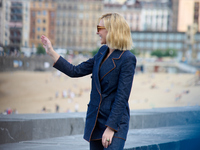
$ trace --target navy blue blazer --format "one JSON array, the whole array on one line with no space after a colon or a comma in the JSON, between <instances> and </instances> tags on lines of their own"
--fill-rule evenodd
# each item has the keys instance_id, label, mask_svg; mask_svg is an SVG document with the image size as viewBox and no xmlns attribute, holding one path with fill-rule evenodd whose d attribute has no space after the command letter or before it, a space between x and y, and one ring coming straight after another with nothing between
<instances>
[{"instance_id":1,"label":"navy blue blazer","mask_svg":"<svg viewBox=\"0 0 200 150\"><path fill-rule=\"evenodd\" d=\"M116 49L105 61L100 67L102 61L108 51L108 46L104 45L99 49L97 54L92 58L76 66L72 65L68 61L61 57L57 61L54 65L54 67L67 75L71 77L81 77L92 73L92 87L90 97L90 101L88 107L85 126L84 137L85 140L90 141L96 139L101 139L103 133L107 126L111 128L115 131L114 136L126 140L127 135L129 126L130 113L128 101L131 90L136 64L136 58L129 50L125 51L118 50Z\"/></svg>"}]
</instances>

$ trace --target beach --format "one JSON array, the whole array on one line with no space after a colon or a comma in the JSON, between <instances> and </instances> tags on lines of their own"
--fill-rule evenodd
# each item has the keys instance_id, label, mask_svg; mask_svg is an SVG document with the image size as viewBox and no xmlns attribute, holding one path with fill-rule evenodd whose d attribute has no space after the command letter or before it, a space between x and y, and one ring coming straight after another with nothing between
<instances>
[{"instance_id":1,"label":"beach","mask_svg":"<svg viewBox=\"0 0 200 150\"><path fill-rule=\"evenodd\" d=\"M91 81L91 75L79 78L71 78L58 71L54 70L51 72L30 72L26 71L6 72L0 72L0 112L3 112L7 109L11 109L16 111L16 113L22 114L33 113L31 114L40 113L53 113L58 112L63 113L76 112L85 112L90 99ZM195 85L193 81L196 75L192 74L178 74L156 73L149 73L141 74L143 73L137 74L135 74L132 88L129 100L129 105L131 110L138 109L148 109L164 107L174 107L191 106L200 105L200 85Z\"/></svg>"}]
</instances>

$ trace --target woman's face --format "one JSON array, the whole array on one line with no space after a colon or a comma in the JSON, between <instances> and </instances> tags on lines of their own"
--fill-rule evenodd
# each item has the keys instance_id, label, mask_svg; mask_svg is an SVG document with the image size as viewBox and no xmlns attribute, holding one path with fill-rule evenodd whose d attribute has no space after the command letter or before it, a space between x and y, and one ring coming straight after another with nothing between
<instances>
[{"instance_id":1,"label":"woman's face","mask_svg":"<svg viewBox=\"0 0 200 150\"><path fill-rule=\"evenodd\" d=\"M99 28L97 32L98 35L100 36L101 44L106 44L106 37L108 32L105 28ZM104 23L102 19L101 19L99 23L99 25L100 27L104 27Z\"/></svg>"}]
</instances>

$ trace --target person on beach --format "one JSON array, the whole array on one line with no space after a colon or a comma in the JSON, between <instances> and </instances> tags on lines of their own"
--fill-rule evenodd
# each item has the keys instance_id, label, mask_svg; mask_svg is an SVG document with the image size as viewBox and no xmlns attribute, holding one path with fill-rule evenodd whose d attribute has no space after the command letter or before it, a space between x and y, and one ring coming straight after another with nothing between
<instances>
[{"instance_id":1,"label":"person on beach","mask_svg":"<svg viewBox=\"0 0 200 150\"><path fill-rule=\"evenodd\" d=\"M102 46L94 57L76 66L71 64L66 60L62 57L57 54L54 50L49 39L43 35L41 38L43 45L47 52L55 62L53 66L54 67L67 75L71 77L80 77L91 74L92 82L92 87L86 117L85 129L84 134L84 139L90 142L90 150L123 150L129 127L130 111L128 101L131 90L136 64L136 57L129 51L132 47L132 41L131 37L130 28L125 19L120 15L116 13L109 13L102 15L99 19L99 23L97 26L97 33L100 37L101 42Z\"/></svg>"}]
</instances>

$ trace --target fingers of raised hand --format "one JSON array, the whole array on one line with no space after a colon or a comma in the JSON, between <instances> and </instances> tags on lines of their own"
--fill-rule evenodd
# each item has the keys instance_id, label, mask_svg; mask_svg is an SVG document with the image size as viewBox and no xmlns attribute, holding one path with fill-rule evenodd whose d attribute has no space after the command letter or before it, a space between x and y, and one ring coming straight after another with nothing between
<instances>
[{"instance_id":1,"label":"fingers of raised hand","mask_svg":"<svg viewBox=\"0 0 200 150\"><path fill-rule=\"evenodd\" d=\"M43 34L41 37L41 39L43 44L46 45L48 44L46 43L49 43L48 37L47 39Z\"/></svg>"}]
</instances>

